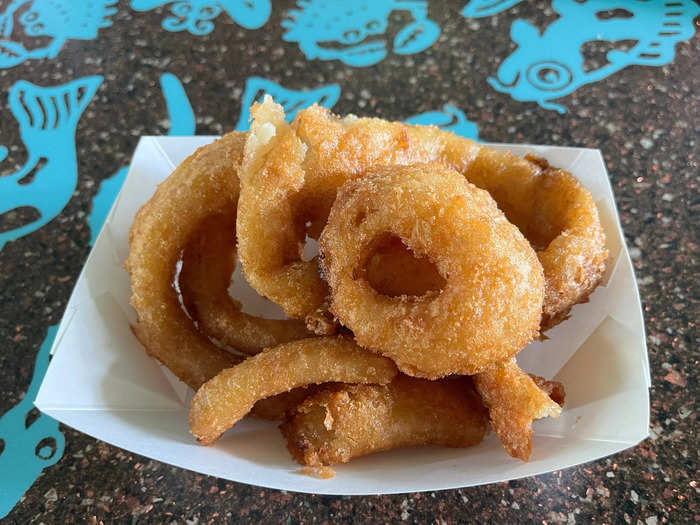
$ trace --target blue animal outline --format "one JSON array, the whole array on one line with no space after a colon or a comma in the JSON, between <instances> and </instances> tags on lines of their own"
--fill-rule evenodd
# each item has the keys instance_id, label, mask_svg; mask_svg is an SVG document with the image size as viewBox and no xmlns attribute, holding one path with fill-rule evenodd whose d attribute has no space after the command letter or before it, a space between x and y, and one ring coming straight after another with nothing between
<instances>
[{"instance_id":1,"label":"blue animal outline","mask_svg":"<svg viewBox=\"0 0 700 525\"><path fill-rule=\"evenodd\" d=\"M431 111L415 115L404 120L405 123L417 125L434 125L443 130L450 131L460 136L474 140L478 140L478 129L477 124L467 119L463 111L449 104L445 104L441 110L435 111Z\"/></svg>"},{"instance_id":2,"label":"blue animal outline","mask_svg":"<svg viewBox=\"0 0 700 525\"><path fill-rule=\"evenodd\" d=\"M0 251L9 242L33 232L50 222L67 204L76 188L78 175L77 157L75 145L75 133L79 119L103 80L101 75L81 78L59 86L43 87L21 80L11 87L9 95L9 106L20 127L20 136L27 150L27 159L20 169L8 175L0 176L0 215L22 206L34 207L41 213L38 219L17 228L0 233ZM32 176L31 182L25 182Z\"/></svg>"},{"instance_id":3,"label":"blue animal outline","mask_svg":"<svg viewBox=\"0 0 700 525\"><path fill-rule=\"evenodd\" d=\"M297 43L307 59L338 60L352 67L364 67L373 65L384 59L387 53L386 44L383 40L366 42L367 38L384 34L387 28L389 15L394 11L408 11L414 20L399 31L393 40L393 51L398 54L413 54L425 50L435 42L440 34L440 27L427 16L427 0L363 0L353 3L342 0L298 0L296 9L290 10L280 25L287 30L283 37L284 41ZM334 47L322 46L326 43L333 43ZM345 46L338 50L337 45Z\"/></svg>"},{"instance_id":4,"label":"blue animal outline","mask_svg":"<svg viewBox=\"0 0 700 525\"><path fill-rule=\"evenodd\" d=\"M264 94L270 94L275 101L283 106L285 113L285 117L289 122L295 117L299 110L306 108L315 103L327 108L332 108L340 97L341 90L338 84L330 84L309 90L294 90L286 88L268 79L256 76L247 78L244 92L241 101L241 113L235 129L239 131L248 131L250 123L250 115L249 108L254 102L262 100Z\"/></svg>"},{"instance_id":5,"label":"blue animal outline","mask_svg":"<svg viewBox=\"0 0 700 525\"><path fill-rule=\"evenodd\" d=\"M57 325L52 325L49 329L36 357L32 378L24 399L0 417L0 440L5 444L0 449L0 519L5 517L35 481L43 470L53 465L62 457L65 447L65 437L59 428L59 423L52 418L41 413L32 421L31 415L38 390L48 367L50 351L57 331Z\"/></svg>"},{"instance_id":6,"label":"blue animal outline","mask_svg":"<svg viewBox=\"0 0 700 525\"><path fill-rule=\"evenodd\" d=\"M92 3L63 0L13 0L0 16L0 68L11 68L29 59L55 58L68 39L91 40L97 37L99 30L113 24L108 18L117 12L115 5L118 0L92 0ZM16 15L26 35L30 37L48 36L52 39L47 45L28 50L20 43L12 39ZM27 6L26 10L21 12Z\"/></svg>"},{"instance_id":7,"label":"blue animal outline","mask_svg":"<svg viewBox=\"0 0 700 525\"><path fill-rule=\"evenodd\" d=\"M164 18L161 25L167 31L176 32L185 30L194 35L200 36L208 34L214 29L213 21L222 11L226 11L230 18L243 27L249 29L256 29L264 25L269 18L271 11L270 0L131 0L131 8L137 11L147 11L171 3L170 15Z\"/></svg>"},{"instance_id":8,"label":"blue animal outline","mask_svg":"<svg viewBox=\"0 0 700 525\"><path fill-rule=\"evenodd\" d=\"M477 18L491 16L499 13L521 2L523 0L471 0L461 11L462 15L468 18Z\"/></svg>"},{"instance_id":9,"label":"blue animal outline","mask_svg":"<svg viewBox=\"0 0 700 525\"><path fill-rule=\"evenodd\" d=\"M194 135L196 123L194 113L184 88L178 78L170 73L163 73L160 78L160 84L170 121L169 136ZM114 201L122 186L128 172L128 165L121 168L113 175L103 180L92 202L92 208L88 218L88 223L91 233L90 245L94 243L105 219Z\"/></svg>"},{"instance_id":10,"label":"blue animal outline","mask_svg":"<svg viewBox=\"0 0 700 525\"><path fill-rule=\"evenodd\" d=\"M540 106L563 114L567 109L551 100L568 95L583 85L596 82L630 65L660 66L670 63L675 56L675 44L692 37L694 33L693 19L700 13L700 7L691 0L679 0L661 3L644 0L587 0L583 4L573 0L552 0L552 6L561 16L540 33L537 28L523 20L516 20L511 27L511 38L519 47L501 63L496 76L487 80L495 90L508 94L518 101L536 101ZM581 51L582 44L587 41L599 40L612 42L633 39L637 41L628 51L614 50L607 52L608 64L589 72L583 70L584 57ZM599 14L620 8L632 14L633 18L601 18Z\"/></svg>"}]
</instances>

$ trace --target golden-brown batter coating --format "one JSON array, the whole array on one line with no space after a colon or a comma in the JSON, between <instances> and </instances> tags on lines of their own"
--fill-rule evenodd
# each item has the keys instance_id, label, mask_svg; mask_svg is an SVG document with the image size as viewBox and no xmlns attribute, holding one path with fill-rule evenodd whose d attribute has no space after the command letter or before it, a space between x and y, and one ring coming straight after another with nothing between
<instances>
[{"instance_id":1,"label":"golden-brown batter coating","mask_svg":"<svg viewBox=\"0 0 700 525\"><path fill-rule=\"evenodd\" d=\"M137 312L138 319L132 330L149 354L164 364L180 379L195 389L222 370L240 362L241 358L219 349L207 337L200 333L181 307L177 293L172 285L178 260L185 245L202 220L213 213L222 213L230 209L238 197L239 187L237 174L245 141L245 133L231 133L212 143L200 148L175 169L137 213L129 233L130 250L126 263L127 270L130 274L132 291L131 303Z\"/></svg>"},{"instance_id":2,"label":"golden-brown batter coating","mask_svg":"<svg viewBox=\"0 0 700 525\"><path fill-rule=\"evenodd\" d=\"M299 112L291 124L285 122L282 108L267 99L250 110L254 119L246 148L238 222L239 253L246 278L257 291L281 305L289 317L310 318L310 325L320 332L333 329L322 313L328 290L318 275L316 261L303 261L301 251L306 235L316 238L323 227L339 187L347 180L362 177L368 169L381 165L402 165L438 161L461 173L471 182L490 193L512 223L517 225L539 253L547 284L542 328L546 329L566 318L572 306L585 300L602 278L607 256L604 237L596 208L588 191L567 172L550 168L540 159L523 159L506 152L496 151L432 126L418 126L372 118L338 117L317 105Z\"/></svg>"},{"instance_id":3,"label":"golden-brown batter coating","mask_svg":"<svg viewBox=\"0 0 700 525\"><path fill-rule=\"evenodd\" d=\"M182 258L182 267L178 278L183 301L191 317L195 320L200 331L230 348L252 355L267 347L312 336L302 322L294 320L278 320L261 318L243 313L228 293L231 277L236 265L235 234L235 214L236 208L235 203L227 213L209 216L203 221L186 246Z\"/></svg>"},{"instance_id":4,"label":"golden-brown batter coating","mask_svg":"<svg viewBox=\"0 0 700 525\"><path fill-rule=\"evenodd\" d=\"M516 225L536 249L543 268L546 282L542 322L543 331L566 319L573 306L586 300L599 283L604 273L608 253L605 247L605 239L597 209L590 194L580 182L568 172L549 166L546 160L528 155L524 159L508 153L482 148L467 175L470 181L489 192L512 223Z\"/></svg>"},{"instance_id":5,"label":"golden-brown batter coating","mask_svg":"<svg viewBox=\"0 0 700 525\"><path fill-rule=\"evenodd\" d=\"M563 403L563 386L559 383L546 381L536 376L531 376L520 369L513 358L493 365L482 372L474 376L474 383L484 403L488 407L491 424L504 448L513 457L527 461L531 451L533 432L531 426L533 420L546 417L559 417L562 407L549 396L550 391Z\"/></svg>"},{"instance_id":6,"label":"golden-brown batter coating","mask_svg":"<svg viewBox=\"0 0 700 525\"><path fill-rule=\"evenodd\" d=\"M304 339L272 347L247 359L240 364L223 371L200 387L191 402L189 417L191 431L201 444L209 445L215 442L224 431L233 426L250 411L256 401L308 385L330 382L369 383L383 384L390 382L397 373L395 365L388 359L378 356L359 347L348 339L338 336L329 336Z\"/></svg>"},{"instance_id":7,"label":"golden-brown batter coating","mask_svg":"<svg viewBox=\"0 0 700 525\"><path fill-rule=\"evenodd\" d=\"M331 289L331 310L341 323L352 331L358 344L393 359L401 371L409 375L434 379L452 374L472 375L492 363L513 356L538 334L544 291L542 268L530 244L504 216L488 193L469 183L463 176L439 163L404 166L384 166L369 171L364 177L346 182L340 189L319 242L322 273ZM387 236L398 237L413 253L431 260L445 280L443 289L417 297L391 297L378 293L366 278L366 267L373 245Z\"/></svg>"},{"instance_id":8,"label":"golden-brown batter coating","mask_svg":"<svg viewBox=\"0 0 700 525\"><path fill-rule=\"evenodd\" d=\"M345 463L356 457L400 447L430 444L451 447L469 447L481 442L487 429L486 413L467 378L449 379L430 381L399 375L388 385L344 385L327 388L307 398L280 427L293 458L302 465L315 466Z\"/></svg>"},{"instance_id":9,"label":"golden-brown batter coating","mask_svg":"<svg viewBox=\"0 0 700 525\"><path fill-rule=\"evenodd\" d=\"M300 112L291 125L285 122L283 108L267 98L263 104L255 104L251 110L253 118L241 176L241 194L237 224L240 257L244 274L254 289L282 306L288 316L296 318L320 317L328 291L326 285L319 277L316 260L303 262L301 252L306 235L316 238L324 226L338 187L346 180L361 177L370 167L389 164L405 165L414 163L441 160L460 168L466 167L477 154L479 147L474 143L433 127L412 126L375 119L359 119L351 116L341 120L317 105Z\"/></svg>"}]
</instances>

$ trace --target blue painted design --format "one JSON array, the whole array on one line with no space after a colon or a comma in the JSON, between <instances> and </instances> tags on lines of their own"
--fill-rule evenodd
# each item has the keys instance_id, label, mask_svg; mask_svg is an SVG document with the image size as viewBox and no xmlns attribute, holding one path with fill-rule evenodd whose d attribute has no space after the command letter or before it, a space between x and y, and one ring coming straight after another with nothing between
<instances>
[{"instance_id":1,"label":"blue painted design","mask_svg":"<svg viewBox=\"0 0 700 525\"><path fill-rule=\"evenodd\" d=\"M165 18L161 24L164 29L174 32L186 30L195 35L205 35L210 33L214 27L213 21L223 10L235 21L240 25L248 29L256 29L265 24L269 17L271 10L270 0L131 0L131 7L138 11L144 11L168 4L172 4L170 11L171 15Z\"/></svg>"},{"instance_id":2,"label":"blue painted design","mask_svg":"<svg viewBox=\"0 0 700 525\"><path fill-rule=\"evenodd\" d=\"M261 101L264 94L270 94L275 101L284 107L286 118L289 122L295 117L298 111L316 103L321 106L328 108L332 108L339 98L341 91L340 87L334 83L311 90L301 91L287 89L267 79L259 77L249 77L247 81L241 104L241 113L236 127L236 131L245 131L249 130L250 118L249 108L255 101Z\"/></svg>"},{"instance_id":3,"label":"blue painted design","mask_svg":"<svg viewBox=\"0 0 700 525\"><path fill-rule=\"evenodd\" d=\"M0 251L5 243L33 232L52 220L68 202L77 185L77 160L75 146L75 133L79 118L102 82L102 77L94 76L82 78L66 84L54 87L40 87L25 81L18 81L12 86L9 96L10 110L19 123L20 135L29 154L24 166L14 173L0 177L0 215L16 208L26 206L37 208L40 214L38 219L15 229L0 233Z\"/></svg>"},{"instance_id":4,"label":"blue painted design","mask_svg":"<svg viewBox=\"0 0 700 525\"><path fill-rule=\"evenodd\" d=\"M36 395L49 363L49 353L56 334L57 325L49 327L47 335L38 352L30 385L23 400L0 417L0 520L6 516L25 492L34 482L44 469L56 463L64 455L65 439L57 421L41 413L34 420L28 419L33 408Z\"/></svg>"},{"instance_id":5,"label":"blue painted design","mask_svg":"<svg viewBox=\"0 0 700 525\"><path fill-rule=\"evenodd\" d=\"M386 32L389 16L394 11L408 11L414 20L400 30L393 40L393 51L398 54L413 54L424 50L433 44L440 34L440 27L427 16L427 1L413 0L382 0L351 2L344 0L298 0L298 9L291 10L281 25L288 30L283 36L284 41L299 43L300 49L308 59L339 60L350 66L361 67L373 65L384 59L387 53L387 44L385 39L376 37Z\"/></svg>"},{"instance_id":6,"label":"blue painted design","mask_svg":"<svg viewBox=\"0 0 700 525\"><path fill-rule=\"evenodd\" d=\"M160 78L160 83L170 121L170 127L168 135L172 136L185 135L193 135L195 131L195 116L184 88L176 76L165 72ZM120 169L112 176L102 181L99 189L93 200L91 213L88 217L88 222L91 232L90 245L94 243L105 219L126 177L129 167L125 166Z\"/></svg>"},{"instance_id":7,"label":"blue painted design","mask_svg":"<svg viewBox=\"0 0 700 525\"><path fill-rule=\"evenodd\" d=\"M183 86L175 75L168 73L164 73L160 79L161 87L166 104L166 107L170 122L168 136L181 136L194 135L195 131L195 115Z\"/></svg>"},{"instance_id":8,"label":"blue painted design","mask_svg":"<svg viewBox=\"0 0 700 525\"><path fill-rule=\"evenodd\" d=\"M490 16L501 12L521 2L523 0L472 0L462 9L461 14L466 17L474 18Z\"/></svg>"},{"instance_id":9,"label":"blue painted design","mask_svg":"<svg viewBox=\"0 0 700 525\"><path fill-rule=\"evenodd\" d=\"M114 6L118 0L12 0L0 17L0 68L13 67L28 59L55 58L68 39L92 40L97 36L99 29L111 26L110 16L118 11ZM22 26L24 35L31 37L51 37L47 44L28 50L12 36L17 30L16 21Z\"/></svg>"},{"instance_id":10,"label":"blue painted design","mask_svg":"<svg viewBox=\"0 0 700 525\"><path fill-rule=\"evenodd\" d=\"M518 101L535 101L544 108L564 113L565 107L550 101L571 93L583 85L598 81L630 65L660 66L671 62L675 56L675 43L691 38L694 33L693 18L700 13L700 7L691 0L678 0L671 2L644 0L588 0L584 2L573 0L552 0L552 6L561 16L547 27L543 33L524 20L516 20L511 27L511 38L519 46L500 66L496 77L489 78L489 83L498 91L509 94ZM612 41L635 40L635 44L628 51L612 50L607 53L607 64L589 72L583 69L584 59L581 48L586 41Z\"/></svg>"},{"instance_id":11,"label":"blue painted design","mask_svg":"<svg viewBox=\"0 0 700 525\"><path fill-rule=\"evenodd\" d=\"M462 111L450 105L445 104L442 111L432 111L416 115L405 120L407 124L428 125L434 125L442 129L450 131L463 137L475 140L478 138L478 128L475 123L468 120Z\"/></svg>"},{"instance_id":12,"label":"blue painted design","mask_svg":"<svg viewBox=\"0 0 700 525\"><path fill-rule=\"evenodd\" d=\"M88 223L91 232L90 245L94 244L101 227L109 212L115 199L119 192L128 172L128 166L121 168L113 175L102 181L98 190L92 202L92 209L88 217Z\"/></svg>"}]
</instances>

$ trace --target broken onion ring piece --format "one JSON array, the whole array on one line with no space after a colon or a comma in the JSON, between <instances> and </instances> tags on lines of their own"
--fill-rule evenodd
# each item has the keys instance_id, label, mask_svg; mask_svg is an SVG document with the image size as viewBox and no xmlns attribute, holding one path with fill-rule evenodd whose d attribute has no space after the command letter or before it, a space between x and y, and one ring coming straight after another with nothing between
<instances>
[{"instance_id":1,"label":"broken onion ring piece","mask_svg":"<svg viewBox=\"0 0 700 525\"><path fill-rule=\"evenodd\" d=\"M389 360L373 354L359 347L348 339L338 336L330 336L299 340L267 349L236 366L223 371L203 385L196 393L191 403L189 418L191 430L201 444L209 445L215 442L225 430L233 426L250 411L256 401L303 386L328 382L371 383L385 384L393 379L397 372L394 364Z\"/></svg>"}]
</instances>

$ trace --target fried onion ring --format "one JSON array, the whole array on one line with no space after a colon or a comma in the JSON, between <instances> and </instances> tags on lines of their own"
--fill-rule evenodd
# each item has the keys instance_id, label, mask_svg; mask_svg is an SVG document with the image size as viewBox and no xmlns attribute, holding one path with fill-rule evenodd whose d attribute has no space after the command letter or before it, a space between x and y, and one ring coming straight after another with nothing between
<instances>
[{"instance_id":1,"label":"fried onion ring","mask_svg":"<svg viewBox=\"0 0 700 525\"><path fill-rule=\"evenodd\" d=\"M189 421L192 433L201 444L209 445L215 442L225 430L233 426L250 411L256 401L303 386L328 382L369 383L385 384L391 381L397 373L395 365L388 359L377 356L359 347L348 339L339 336L310 338L283 344L267 349L238 365L223 371L203 385L196 393L190 405Z\"/></svg>"},{"instance_id":2,"label":"fried onion ring","mask_svg":"<svg viewBox=\"0 0 700 525\"><path fill-rule=\"evenodd\" d=\"M538 334L544 291L542 269L532 248L515 226L508 222L488 193L469 183L463 176L439 163L406 166L383 166L370 171L362 178L346 182L341 188L319 241L321 271L331 290L331 312L352 331L359 344L393 359L401 371L409 375L434 379L452 374L472 375L491 363L508 358L520 350ZM366 277L366 265L373 246L388 235L399 238L414 253L433 261L446 283L439 292L431 291L420 297L389 297L374 290Z\"/></svg>"},{"instance_id":3,"label":"fried onion ring","mask_svg":"<svg viewBox=\"0 0 700 525\"><path fill-rule=\"evenodd\" d=\"M179 283L183 301L190 315L196 321L200 331L233 349L252 355L267 347L312 336L302 323L295 320L278 320L261 318L243 313L227 292L236 263L235 238L235 204L228 213L211 215L203 221L188 243L183 253Z\"/></svg>"},{"instance_id":4,"label":"fried onion ring","mask_svg":"<svg viewBox=\"0 0 700 525\"><path fill-rule=\"evenodd\" d=\"M137 213L129 233L130 251L125 265L131 276L132 294L131 301L138 315L138 322L131 329L149 354L165 365L181 380L195 390L221 371L241 362L242 357L225 351L213 344L207 336L216 337L237 352L258 351L264 347L307 336L307 332L297 322L268 320L245 315L238 311L226 292L228 285L222 282L232 263L233 231L229 236L229 242L216 246L201 246L218 250L211 258L204 252L199 253L205 261L199 260L189 251L187 269L181 283L188 289L183 300L201 323L205 333L201 333L182 309L173 282L177 262L186 246L197 240L198 229L205 228L213 215L233 228L239 191L238 174L246 134L234 132L200 148L175 169ZM211 309L212 303L225 304L224 330L216 332L202 313ZM209 274L197 272L197 263L211 265ZM205 298L193 291L200 285L209 297ZM215 233L220 237L224 234L219 230ZM226 249L230 250L218 257Z\"/></svg>"},{"instance_id":5,"label":"fried onion ring","mask_svg":"<svg viewBox=\"0 0 700 525\"><path fill-rule=\"evenodd\" d=\"M470 382L465 378L431 381L400 375L387 385L345 385L327 388L307 398L280 427L293 458L302 465L315 466L345 463L355 457L401 447L430 444L451 447L469 447L481 442L487 428L486 411L476 395Z\"/></svg>"},{"instance_id":6,"label":"fried onion ring","mask_svg":"<svg viewBox=\"0 0 700 525\"><path fill-rule=\"evenodd\" d=\"M149 354L165 365L180 379L194 389L221 371L238 363L242 359L215 346L209 339L199 332L181 307L173 282L177 263L184 247L199 223L207 216L229 209L236 200L239 190L237 173L245 141L245 133L231 133L214 142L202 147L180 164L168 178L159 185L155 193L139 210L129 232L130 251L125 266L130 275L132 291L131 303L136 311L138 320L132 330Z\"/></svg>"},{"instance_id":7,"label":"fried onion ring","mask_svg":"<svg viewBox=\"0 0 700 525\"><path fill-rule=\"evenodd\" d=\"M473 377L477 390L489 411L489 417L493 428L504 448L512 457L527 461L531 452L533 431L531 425L533 420L546 417L559 417L562 407L550 396L550 392L563 403L564 392L561 383L547 381L536 376L531 376L520 369L515 360L511 359L493 365Z\"/></svg>"},{"instance_id":8,"label":"fried onion ring","mask_svg":"<svg viewBox=\"0 0 700 525\"><path fill-rule=\"evenodd\" d=\"M543 267L546 282L541 329L546 330L566 319L573 306L586 300L602 279L608 254L597 208L590 194L576 178L566 171L551 167L546 160L531 155L521 158L509 153L482 148L467 174L470 181L489 192L510 221L518 227L538 252L538 257Z\"/></svg>"},{"instance_id":9,"label":"fried onion ring","mask_svg":"<svg viewBox=\"0 0 700 525\"><path fill-rule=\"evenodd\" d=\"M542 329L546 329L566 318L572 306L585 300L601 279L607 256L604 237L595 205L588 191L567 172L548 168L543 162L523 159L506 152L496 151L432 126L419 126L370 118L336 117L324 108L315 105L298 113L291 125L285 122L283 108L266 97L265 101L250 108L253 119L242 174L238 221L239 255L246 278L258 292L281 305L289 317L323 319L323 307L328 290L318 275L316 261L303 261L301 251L306 235L316 237L323 227L338 188L347 180L360 177L373 166L438 161L458 171L479 187L488 191L508 217L538 250L547 283Z\"/></svg>"}]
</instances>

